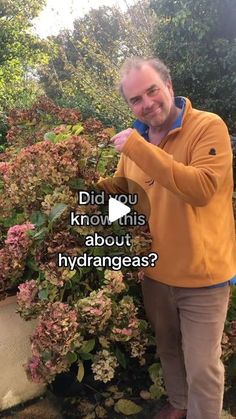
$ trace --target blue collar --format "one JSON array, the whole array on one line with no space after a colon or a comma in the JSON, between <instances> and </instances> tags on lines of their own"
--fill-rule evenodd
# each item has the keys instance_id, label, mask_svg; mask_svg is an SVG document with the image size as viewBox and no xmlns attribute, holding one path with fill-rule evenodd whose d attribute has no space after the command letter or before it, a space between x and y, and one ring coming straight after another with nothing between
<instances>
[{"instance_id":1,"label":"blue collar","mask_svg":"<svg viewBox=\"0 0 236 419\"><path fill-rule=\"evenodd\" d=\"M177 128L180 128L182 124L183 115L186 103L186 101L184 97L178 96L174 98L175 102L175 105L179 108L181 109L181 113L178 116L174 122L170 131ZM136 120L133 125L133 128L135 128L143 138L149 140L148 132L149 130L149 126L145 124L138 120Z\"/></svg>"}]
</instances>

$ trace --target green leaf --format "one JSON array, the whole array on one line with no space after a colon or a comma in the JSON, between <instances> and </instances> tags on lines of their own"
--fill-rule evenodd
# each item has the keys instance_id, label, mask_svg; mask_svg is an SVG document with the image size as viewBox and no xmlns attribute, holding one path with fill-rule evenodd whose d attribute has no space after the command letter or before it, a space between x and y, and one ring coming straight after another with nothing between
<instances>
[{"instance_id":1,"label":"green leaf","mask_svg":"<svg viewBox=\"0 0 236 419\"><path fill-rule=\"evenodd\" d=\"M84 375L85 371L84 370L84 366L82 361L79 361L78 364L79 369L78 367L77 380L80 382L82 382Z\"/></svg>"},{"instance_id":2,"label":"green leaf","mask_svg":"<svg viewBox=\"0 0 236 419\"><path fill-rule=\"evenodd\" d=\"M115 405L119 412L125 415L132 415L137 414L142 411L142 407L141 407L135 403L127 399L119 399Z\"/></svg>"},{"instance_id":3,"label":"green leaf","mask_svg":"<svg viewBox=\"0 0 236 419\"><path fill-rule=\"evenodd\" d=\"M27 234L29 237L34 237L36 233L35 230L29 230L28 229Z\"/></svg>"},{"instance_id":4,"label":"green leaf","mask_svg":"<svg viewBox=\"0 0 236 419\"><path fill-rule=\"evenodd\" d=\"M68 134L67 134L59 133L61 134L57 134L56 139L55 138L54 143L58 143L66 140L71 136Z\"/></svg>"},{"instance_id":5,"label":"green leaf","mask_svg":"<svg viewBox=\"0 0 236 419\"><path fill-rule=\"evenodd\" d=\"M60 204L55 205L50 212L48 216L50 222L53 222L60 217L65 210L68 206L67 205L63 203L58 203Z\"/></svg>"},{"instance_id":6,"label":"green leaf","mask_svg":"<svg viewBox=\"0 0 236 419\"><path fill-rule=\"evenodd\" d=\"M100 256L104 255L104 248L100 247L93 247L91 250L91 254L93 254L95 256ZM102 269L104 269L103 267Z\"/></svg>"},{"instance_id":7,"label":"green leaf","mask_svg":"<svg viewBox=\"0 0 236 419\"><path fill-rule=\"evenodd\" d=\"M159 386L161 385L154 384L150 386L149 391L152 397L158 399L160 398L163 393L163 389Z\"/></svg>"},{"instance_id":8,"label":"green leaf","mask_svg":"<svg viewBox=\"0 0 236 419\"><path fill-rule=\"evenodd\" d=\"M1 224L5 227L11 227L12 225L21 224L25 222L25 218L23 214L22 213L18 213L13 211L10 216L5 219L4 219L0 217L0 224ZM28 233L29 235L32 231L33 233L33 230L29 230Z\"/></svg>"},{"instance_id":9,"label":"green leaf","mask_svg":"<svg viewBox=\"0 0 236 419\"><path fill-rule=\"evenodd\" d=\"M77 361L77 354L73 352L68 352L66 356L66 357L68 360L70 364L71 364Z\"/></svg>"},{"instance_id":10,"label":"green leaf","mask_svg":"<svg viewBox=\"0 0 236 419\"><path fill-rule=\"evenodd\" d=\"M31 221L35 226L40 227L45 223L46 219L46 218L45 214L44 214L39 211L37 211L33 213L31 217Z\"/></svg>"},{"instance_id":11,"label":"green leaf","mask_svg":"<svg viewBox=\"0 0 236 419\"><path fill-rule=\"evenodd\" d=\"M72 127L72 133L76 135L78 135L82 132L83 132L84 129L80 123L75 125Z\"/></svg>"},{"instance_id":12,"label":"green leaf","mask_svg":"<svg viewBox=\"0 0 236 419\"><path fill-rule=\"evenodd\" d=\"M148 369L149 374L152 381L155 383L158 378L159 380L160 374L160 369L161 367L159 363L155 363L151 365Z\"/></svg>"},{"instance_id":13,"label":"green leaf","mask_svg":"<svg viewBox=\"0 0 236 419\"><path fill-rule=\"evenodd\" d=\"M34 259L27 259L26 264L30 269L37 272L39 269Z\"/></svg>"},{"instance_id":14,"label":"green leaf","mask_svg":"<svg viewBox=\"0 0 236 419\"><path fill-rule=\"evenodd\" d=\"M48 132L44 134L44 140L48 140L52 142L55 142L57 135L53 132Z\"/></svg>"},{"instance_id":15,"label":"green leaf","mask_svg":"<svg viewBox=\"0 0 236 419\"><path fill-rule=\"evenodd\" d=\"M41 228L38 232L35 232L35 234L31 234L32 237L36 239L40 239L44 238L48 231L49 230L45 227Z\"/></svg>"},{"instance_id":16,"label":"green leaf","mask_svg":"<svg viewBox=\"0 0 236 419\"><path fill-rule=\"evenodd\" d=\"M38 296L40 300L46 300L48 297L48 289L46 288L44 289L43 289L38 292Z\"/></svg>"},{"instance_id":17,"label":"green leaf","mask_svg":"<svg viewBox=\"0 0 236 419\"><path fill-rule=\"evenodd\" d=\"M69 186L73 189L79 190L83 190L85 187L85 183L83 179L75 179L69 182Z\"/></svg>"},{"instance_id":18,"label":"green leaf","mask_svg":"<svg viewBox=\"0 0 236 419\"><path fill-rule=\"evenodd\" d=\"M116 347L115 354L120 365L125 369L127 365L127 362L125 354L121 351L120 350L118 347Z\"/></svg>"},{"instance_id":19,"label":"green leaf","mask_svg":"<svg viewBox=\"0 0 236 419\"><path fill-rule=\"evenodd\" d=\"M94 355L90 353L82 353L80 352L79 354L81 359L84 360L92 360L94 359Z\"/></svg>"},{"instance_id":20,"label":"green leaf","mask_svg":"<svg viewBox=\"0 0 236 419\"><path fill-rule=\"evenodd\" d=\"M50 194L53 192L53 188L52 185L47 184L43 183L40 185L40 187L41 191L45 193L46 194Z\"/></svg>"},{"instance_id":21,"label":"green leaf","mask_svg":"<svg viewBox=\"0 0 236 419\"><path fill-rule=\"evenodd\" d=\"M92 351L94 349L95 345L95 339L90 339L92 340L85 341L80 349L79 354L80 352L83 353L88 353Z\"/></svg>"}]
</instances>

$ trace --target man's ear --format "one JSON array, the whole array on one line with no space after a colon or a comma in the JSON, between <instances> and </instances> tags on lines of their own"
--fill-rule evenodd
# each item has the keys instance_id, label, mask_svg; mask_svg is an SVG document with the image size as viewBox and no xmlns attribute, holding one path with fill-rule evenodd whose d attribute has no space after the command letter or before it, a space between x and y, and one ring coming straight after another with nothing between
<instances>
[{"instance_id":1,"label":"man's ear","mask_svg":"<svg viewBox=\"0 0 236 419\"><path fill-rule=\"evenodd\" d=\"M171 82L171 80L167 80L166 85L168 88L173 90L172 80Z\"/></svg>"}]
</instances>

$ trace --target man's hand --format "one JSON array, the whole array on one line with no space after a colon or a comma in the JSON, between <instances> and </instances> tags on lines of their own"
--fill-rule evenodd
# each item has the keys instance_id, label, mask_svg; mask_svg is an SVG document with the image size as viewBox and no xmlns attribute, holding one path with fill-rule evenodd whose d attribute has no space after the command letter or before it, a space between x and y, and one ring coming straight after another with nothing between
<instances>
[{"instance_id":1,"label":"man's hand","mask_svg":"<svg viewBox=\"0 0 236 419\"><path fill-rule=\"evenodd\" d=\"M131 134L133 131L132 127L127 129L122 131L111 138L111 142L113 142L114 146L115 147L117 151L122 152L122 150L128 138Z\"/></svg>"}]
</instances>

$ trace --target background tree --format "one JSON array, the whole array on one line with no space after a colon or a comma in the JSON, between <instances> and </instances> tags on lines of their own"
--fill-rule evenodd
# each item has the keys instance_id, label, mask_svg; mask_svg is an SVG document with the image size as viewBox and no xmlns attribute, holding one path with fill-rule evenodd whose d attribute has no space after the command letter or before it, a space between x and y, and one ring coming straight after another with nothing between
<instances>
[{"instance_id":1,"label":"background tree","mask_svg":"<svg viewBox=\"0 0 236 419\"><path fill-rule=\"evenodd\" d=\"M156 19L149 6L149 2L138 2L133 6L127 6L127 10L123 13L118 7L102 7L98 9L92 9L88 14L74 22L74 29L72 33L65 31L61 33L56 37L51 38L57 47L57 55L50 60L49 66L44 68L41 74L41 80L48 95L52 98L65 106L77 106L87 116L98 116L103 122L119 127L130 122L132 118L130 112L116 91L115 87L120 66L125 57L133 55L152 55L150 39Z\"/></svg>"},{"instance_id":2,"label":"background tree","mask_svg":"<svg viewBox=\"0 0 236 419\"><path fill-rule=\"evenodd\" d=\"M32 23L32 19L37 16L45 4L45 0L0 0L0 111L5 111L11 107L15 106L28 105L34 100L36 92L36 80L34 71L38 64L47 62L47 56L44 51L45 43L42 41L31 32Z\"/></svg>"},{"instance_id":3,"label":"background tree","mask_svg":"<svg viewBox=\"0 0 236 419\"><path fill-rule=\"evenodd\" d=\"M151 5L158 18L158 23L155 30L154 50L157 55L167 63L172 71L174 86L177 94L186 95L193 101L194 106L218 113L227 123L232 133L236 133L236 10L236 0L152 0Z\"/></svg>"}]
</instances>

